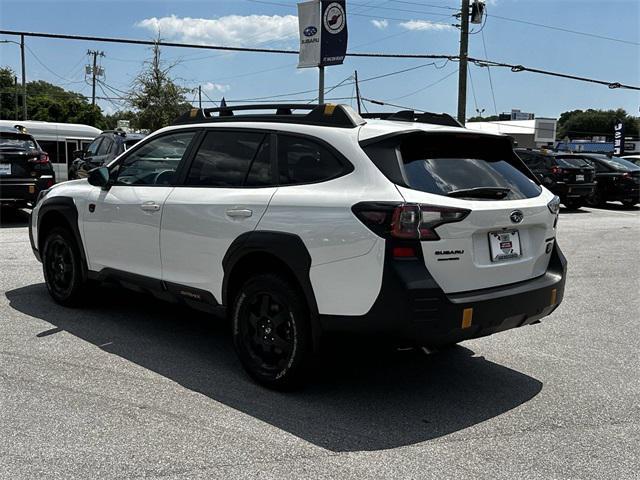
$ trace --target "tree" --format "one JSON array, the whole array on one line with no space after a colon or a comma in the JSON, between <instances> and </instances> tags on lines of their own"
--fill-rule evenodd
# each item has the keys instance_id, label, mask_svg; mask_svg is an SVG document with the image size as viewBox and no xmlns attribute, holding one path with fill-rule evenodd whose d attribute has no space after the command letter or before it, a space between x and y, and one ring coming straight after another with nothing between
<instances>
[{"instance_id":1,"label":"tree","mask_svg":"<svg viewBox=\"0 0 640 480\"><path fill-rule=\"evenodd\" d=\"M34 120L69 123L81 123L95 126L101 129L106 127L104 115L98 106L92 106L86 97L78 93L67 90L47 82L39 80L26 83L28 119ZM15 100L14 73L9 67L0 68L0 119L15 119ZM22 87L18 86L17 92L21 103ZM19 118L22 119L22 112L20 107L19 112Z\"/></svg>"},{"instance_id":2,"label":"tree","mask_svg":"<svg viewBox=\"0 0 640 480\"><path fill-rule=\"evenodd\" d=\"M153 131L168 125L177 117L191 107L185 96L188 89L178 86L170 76L171 71L178 63L167 64L161 60L160 38L158 37L152 48L152 58L144 62L144 67L134 80L133 87L127 99L128 103L137 112L137 127Z\"/></svg>"},{"instance_id":3,"label":"tree","mask_svg":"<svg viewBox=\"0 0 640 480\"><path fill-rule=\"evenodd\" d=\"M493 121L497 121L499 120L499 116L495 115L491 115L491 116L484 117L480 116L476 116L472 117L467 120L469 122L482 122Z\"/></svg>"},{"instance_id":4,"label":"tree","mask_svg":"<svg viewBox=\"0 0 640 480\"><path fill-rule=\"evenodd\" d=\"M612 140L616 118L624 122L627 136L637 136L640 129L640 124L639 119L629 115L624 109L610 110L603 110L589 109L585 111L579 110L575 110L562 113L558 121L557 138L561 139L568 137L572 139L589 138L596 136L604 136Z\"/></svg>"},{"instance_id":5,"label":"tree","mask_svg":"<svg viewBox=\"0 0 640 480\"><path fill-rule=\"evenodd\" d=\"M15 73L10 67L0 68L0 119L20 119L22 114L21 101L21 91L15 89ZM19 95L18 100L18 108L16 112L16 94Z\"/></svg>"}]
</instances>

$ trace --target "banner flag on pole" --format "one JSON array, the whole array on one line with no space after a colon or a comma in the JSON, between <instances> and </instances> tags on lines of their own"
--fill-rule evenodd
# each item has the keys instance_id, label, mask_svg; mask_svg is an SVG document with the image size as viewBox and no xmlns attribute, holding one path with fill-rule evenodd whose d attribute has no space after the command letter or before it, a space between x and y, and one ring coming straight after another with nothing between
<instances>
[{"instance_id":1,"label":"banner flag on pole","mask_svg":"<svg viewBox=\"0 0 640 480\"><path fill-rule=\"evenodd\" d=\"M314 0L298 4L298 11L300 48L298 68L315 67L342 64L346 55L348 36L345 0Z\"/></svg>"},{"instance_id":2,"label":"banner flag on pole","mask_svg":"<svg viewBox=\"0 0 640 480\"><path fill-rule=\"evenodd\" d=\"M616 119L614 126L614 155L619 156L623 155L624 153L625 131L624 124L622 120Z\"/></svg>"}]
</instances>

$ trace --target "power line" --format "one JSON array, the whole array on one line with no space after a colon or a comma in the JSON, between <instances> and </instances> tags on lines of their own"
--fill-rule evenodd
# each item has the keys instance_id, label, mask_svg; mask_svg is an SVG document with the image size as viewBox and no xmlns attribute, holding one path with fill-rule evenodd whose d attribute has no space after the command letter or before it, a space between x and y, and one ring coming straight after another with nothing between
<instances>
[{"instance_id":1,"label":"power line","mask_svg":"<svg viewBox=\"0 0 640 480\"><path fill-rule=\"evenodd\" d=\"M573 30L561 27L554 26L528 21L507 17L491 14L492 15L487 14L487 16L507 21L509 21L554 30L600 39L622 43L633 45L640 45L640 43L638 42L596 34Z\"/></svg>"},{"instance_id":2,"label":"power line","mask_svg":"<svg viewBox=\"0 0 640 480\"><path fill-rule=\"evenodd\" d=\"M491 73L489 64L488 66L487 64L487 69L492 99L494 107L495 115L498 115L497 106L495 98L495 94L492 79ZM482 31L481 33L481 37L482 39L484 52L486 57L488 57L484 33Z\"/></svg>"},{"instance_id":3,"label":"power line","mask_svg":"<svg viewBox=\"0 0 640 480\"><path fill-rule=\"evenodd\" d=\"M32 37L74 40L141 45L157 45L169 47L204 49L260 53L289 54L297 55L299 51L291 50L265 49L242 47L234 47L166 42L158 42L147 40L125 39L119 38L58 34L4 30L0 30L0 34L9 35L22 35ZM480 66L508 67L514 72L528 71L534 73L605 85L612 89L617 88L640 90L640 87L614 82L598 80L580 76L561 73L489 60L469 57L469 60ZM347 56L356 57L383 58L439 59L444 59L454 60L459 58L455 55L415 54L399 54L381 53L349 52Z\"/></svg>"},{"instance_id":4,"label":"power line","mask_svg":"<svg viewBox=\"0 0 640 480\"><path fill-rule=\"evenodd\" d=\"M408 94L396 97L391 98L388 100L396 100L405 98L414 95L434 86L442 82L458 72L458 70L456 69L443 77L423 87Z\"/></svg>"}]
</instances>

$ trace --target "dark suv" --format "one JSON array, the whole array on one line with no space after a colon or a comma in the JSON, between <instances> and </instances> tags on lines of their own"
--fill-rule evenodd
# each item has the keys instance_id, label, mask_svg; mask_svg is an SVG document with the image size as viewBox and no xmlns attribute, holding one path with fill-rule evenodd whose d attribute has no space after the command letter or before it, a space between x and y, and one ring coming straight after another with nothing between
<instances>
[{"instance_id":1,"label":"dark suv","mask_svg":"<svg viewBox=\"0 0 640 480\"><path fill-rule=\"evenodd\" d=\"M15 128L7 127L0 127L0 205L7 205L19 208L34 204L40 191L51 187L55 182L55 177L52 165L46 152L41 149L34 137L27 133L25 129L17 125Z\"/></svg>"},{"instance_id":2,"label":"dark suv","mask_svg":"<svg viewBox=\"0 0 640 480\"><path fill-rule=\"evenodd\" d=\"M586 204L588 200L593 194L595 187L595 172L593 166L583 158L577 155L541 150L515 149L517 154L542 183L549 190L560 197L562 203L569 209L576 209Z\"/></svg>"},{"instance_id":3,"label":"dark suv","mask_svg":"<svg viewBox=\"0 0 640 480\"><path fill-rule=\"evenodd\" d=\"M136 133L129 133L119 130L113 130L111 131L105 131L97 137L94 140L84 151L78 151L74 152L74 160L70 168L69 175L69 179L87 178L89 170L105 165L130 148L147 135Z\"/></svg>"},{"instance_id":4,"label":"dark suv","mask_svg":"<svg viewBox=\"0 0 640 480\"><path fill-rule=\"evenodd\" d=\"M593 206L603 205L608 201L620 201L625 206L630 207L640 203L640 166L622 158L600 154L580 154L583 158L594 166L596 173L597 187L593 194L589 199L589 204Z\"/></svg>"}]
</instances>

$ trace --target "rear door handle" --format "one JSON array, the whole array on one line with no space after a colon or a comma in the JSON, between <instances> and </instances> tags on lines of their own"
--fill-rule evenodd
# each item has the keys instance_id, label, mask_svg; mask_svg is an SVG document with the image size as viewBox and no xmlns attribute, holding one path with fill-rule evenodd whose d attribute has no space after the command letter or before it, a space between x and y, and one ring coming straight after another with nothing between
<instances>
[{"instance_id":1,"label":"rear door handle","mask_svg":"<svg viewBox=\"0 0 640 480\"><path fill-rule=\"evenodd\" d=\"M140 205L140 208L145 211L155 212L160 210L160 205L152 201L148 201Z\"/></svg>"},{"instance_id":2,"label":"rear door handle","mask_svg":"<svg viewBox=\"0 0 640 480\"><path fill-rule=\"evenodd\" d=\"M226 211L226 215L232 218L247 218L252 216L252 210L248 209L231 209Z\"/></svg>"}]
</instances>

